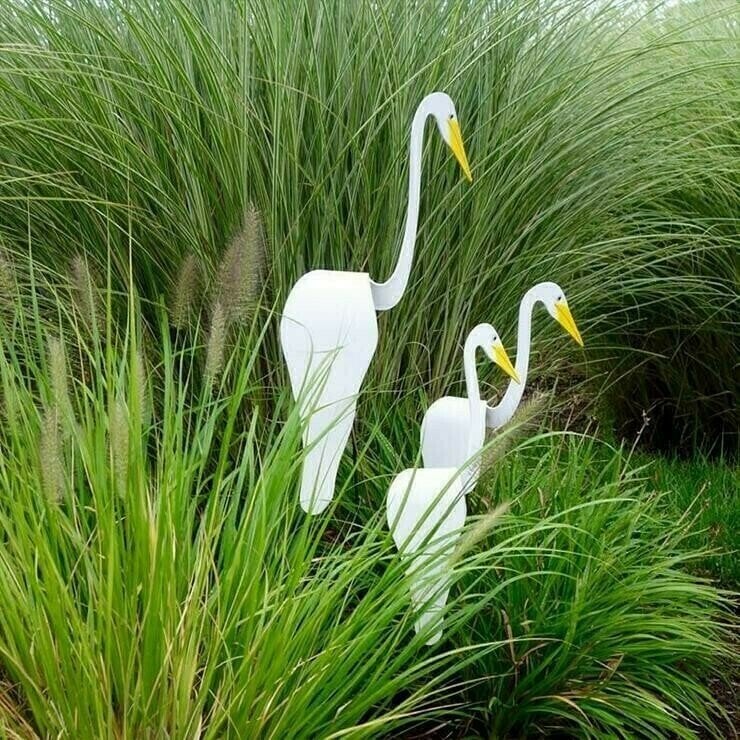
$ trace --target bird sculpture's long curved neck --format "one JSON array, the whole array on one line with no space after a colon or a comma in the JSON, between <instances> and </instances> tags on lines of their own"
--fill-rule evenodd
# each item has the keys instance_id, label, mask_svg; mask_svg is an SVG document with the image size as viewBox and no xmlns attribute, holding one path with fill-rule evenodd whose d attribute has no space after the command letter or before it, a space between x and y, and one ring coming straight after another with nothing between
<instances>
[{"instance_id":1,"label":"bird sculpture's long curved neck","mask_svg":"<svg viewBox=\"0 0 740 740\"><path fill-rule=\"evenodd\" d=\"M464 368L466 387L469 405L469 416L470 422L468 442L468 457L475 455L483 444L480 432L482 420L478 418L481 412L481 404L478 375L476 365L476 350L483 345L476 339L475 332L471 332L466 340L463 353L464 359Z\"/></svg>"},{"instance_id":2,"label":"bird sculpture's long curved neck","mask_svg":"<svg viewBox=\"0 0 740 740\"><path fill-rule=\"evenodd\" d=\"M414 116L411 127L409 158L409 171L408 200L405 226L399 259L389 279L381 284L371 280L371 290L376 311L387 310L394 307L401 299L405 291L410 275L413 260L418 224L422 167L422 151L425 122L429 114L425 99L421 102Z\"/></svg>"},{"instance_id":3,"label":"bird sculpture's long curved neck","mask_svg":"<svg viewBox=\"0 0 740 740\"><path fill-rule=\"evenodd\" d=\"M504 425L512 418L521 401L525 389L530 356L532 315L535 304L539 301L537 286L526 292L520 303L518 322L518 334L515 367L520 380L519 384L511 380L501 401L495 406L488 406L486 413L486 427L495 429Z\"/></svg>"}]
</instances>

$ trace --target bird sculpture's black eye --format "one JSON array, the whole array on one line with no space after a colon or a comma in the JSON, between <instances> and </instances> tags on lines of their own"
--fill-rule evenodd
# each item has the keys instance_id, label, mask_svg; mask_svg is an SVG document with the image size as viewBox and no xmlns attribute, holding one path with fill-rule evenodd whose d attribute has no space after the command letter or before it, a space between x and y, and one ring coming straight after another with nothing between
<instances>
[{"instance_id":1,"label":"bird sculpture's black eye","mask_svg":"<svg viewBox=\"0 0 740 740\"><path fill-rule=\"evenodd\" d=\"M560 301L562 301L564 296L560 295L557 300Z\"/></svg>"},{"instance_id":2,"label":"bird sculpture's black eye","mask_svg":"<svg viewBox=\"0 0 740 740\"><path fill-rule=\"evenodd\" d=\"M449 117L450 120L453 120L454 118L454 114L450 114Z\"/></svg>"}]
</instances>

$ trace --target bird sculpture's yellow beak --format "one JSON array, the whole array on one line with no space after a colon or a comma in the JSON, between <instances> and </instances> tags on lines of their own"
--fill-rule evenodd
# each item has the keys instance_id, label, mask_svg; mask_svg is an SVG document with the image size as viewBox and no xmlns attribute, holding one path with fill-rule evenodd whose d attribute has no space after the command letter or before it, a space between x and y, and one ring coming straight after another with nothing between
<instances>
[{"instance_id":1,"label":"bird sculpture's yellow beak","mask_svg":"<svg viewBox=\"0 0 740 740\"><path fill-rule=\"evenodd\" d=\"M450 147L453 153L460 165L467 179L472 183L472 175L465 151L459 124L457 120L448 121L450 137Z\"/></svg>"},{"instance_id":2,"label":"bird sculpture's yellow beak","mask_svg":"<svg viewBox=\"0 0 740 740\"><path fill-rule=\"evenodd\" d=\"M563 299L555 303L555 318L578 344L583 347L583 340L570 310L567 304Z\"/></svg>"},{"instance_id":3,"label":"bird sculpture's yellow beak","mask_svg":"<svg viewBox=\"0 0 740 740\"><path fill-rule=\"evenodd\" d=\"M520 379L516 370L512 364L508 355L503 345L499 340L492 346L494 362L506 372L515 382L520 383Z\"/></svg>"}]
</instances>

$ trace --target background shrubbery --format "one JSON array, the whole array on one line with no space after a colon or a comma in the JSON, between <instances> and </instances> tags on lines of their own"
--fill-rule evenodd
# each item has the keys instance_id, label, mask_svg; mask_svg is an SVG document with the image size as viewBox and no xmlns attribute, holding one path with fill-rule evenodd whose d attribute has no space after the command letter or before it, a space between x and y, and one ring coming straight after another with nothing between
<instances>
[{"instance_id":1,"label":"background shrubbery","mask_svg":"<svg viewBox=\"0 0 740 740\"><path fill-rule=\"evenodd\" d=\"M564 732L590 736L693 736L701 725L721 734L722 713L705 688L709 675L728 672L731 595L717 589L737 585L732 535L738 509L736 471L727 465L738 451L738 160L740 105L737 9L733 3L704 0L651 8L636 2L344 2L157 0L31 1L0 4L0 383L0 603L0 728L11 736L332 737L432 732L493 737ZM579 351L539 314L534 327L532 386L547 390L486 453L491 467L470 503L471 548L461 554L446 643L428 651L414 637L402 572L384 525L382 504L390 476L416 459L421 412L433 397L462 390L460 344L473 323L492 320L513 350L519 297L544 278L563 285L587 344ZM339 479L341 494L331 515L309 521L297 513L298 432L276 341L275 316L295 278L314 266L366 271L383 279L394 265L403 221L409 120L420 98L433 88L447 90L456 102L475 180L468 186L430 125L425 150L420 231L411 283L400 306L380 318L380 342ZM606 439L537 432L568 426ZM502 381L485 371L486 395L494 397Z\"/></svg>"}]
</instances>

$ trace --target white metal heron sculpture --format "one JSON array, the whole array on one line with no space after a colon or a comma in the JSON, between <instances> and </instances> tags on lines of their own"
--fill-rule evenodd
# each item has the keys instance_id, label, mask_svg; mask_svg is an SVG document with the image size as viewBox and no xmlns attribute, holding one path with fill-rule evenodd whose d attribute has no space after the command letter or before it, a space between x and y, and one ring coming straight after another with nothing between
<instances>
[{"instance_id":1,"label":"white metal heron sculpture","mask_svg":"<svg viewBox=\"0 0 740 740\"><path fill-rule=\"evenodd\" d=\"M288 295L280 325L280 340L289 373L293 395L300 405L305 452L299 501L306 512L314 514L322 512L332 500L339 463L350 434L355 414L357 396L376 348L378 336L376 312L392 308L399 302L407 286L412 264L419 215L424 127L428 117L434 117L441 137L450 147L467 178L472 180L454 104L446 93L436 92L425 97L417 109L411 125L407 214L399 259L389 279L381 283L374 282L367 273L315 270L302 276Z\"/></svg>"},{"instance_id":2,"label":"white metal heron sculpture","mask_svg":"<svg viewBox=\"0 0 740 740\"><path fill-rule=\"evenodd\" d=\"M478 401L479 407L472 421L478 426L477 435L485 436L485 428L498 429L510 420L521 402L529 368L532 314L536 303L542 303L550 315L563 326L578 344L582 346L583 342L562 289L555 282L544 282L536 285L526 292L520 303L518 325L518 334L515 366L518 382L510 382L501 402L495 406L489 406L483 401ZM471 420L469 399L458 397L446 396L435 401L428 409L422 422L421 433L422 460L425 468L439 468L459 467L469 456L467 444ZM475 466L469 482L471 486L475 485L479 466Z\"/></svg>"},{"instance_id":3,"label":"white metal heron sculpture","mask_svg":"<svg viewBox=\"0 0 740 740\"><path fill-rule=\"evenodd\" d=\"M517 375L494 328L489 324L480 324L473 329L467 337L464 349L464 369L468 396L466 454L458 464L442 468L407 469L394 478L387 495L387 519L395 544L408 561L407 572L413 605L418 614L415 627L417 633L426 628L431 632L425 644L434 644L442 637L442 614L448 598L452 570L450 559L466 517L465 495L470 489L470 478L475 468L475 457L484 443L485 405L481 405L475 360L476 350L480 348L513 379Z\"/></svg>"}]
</instances>

